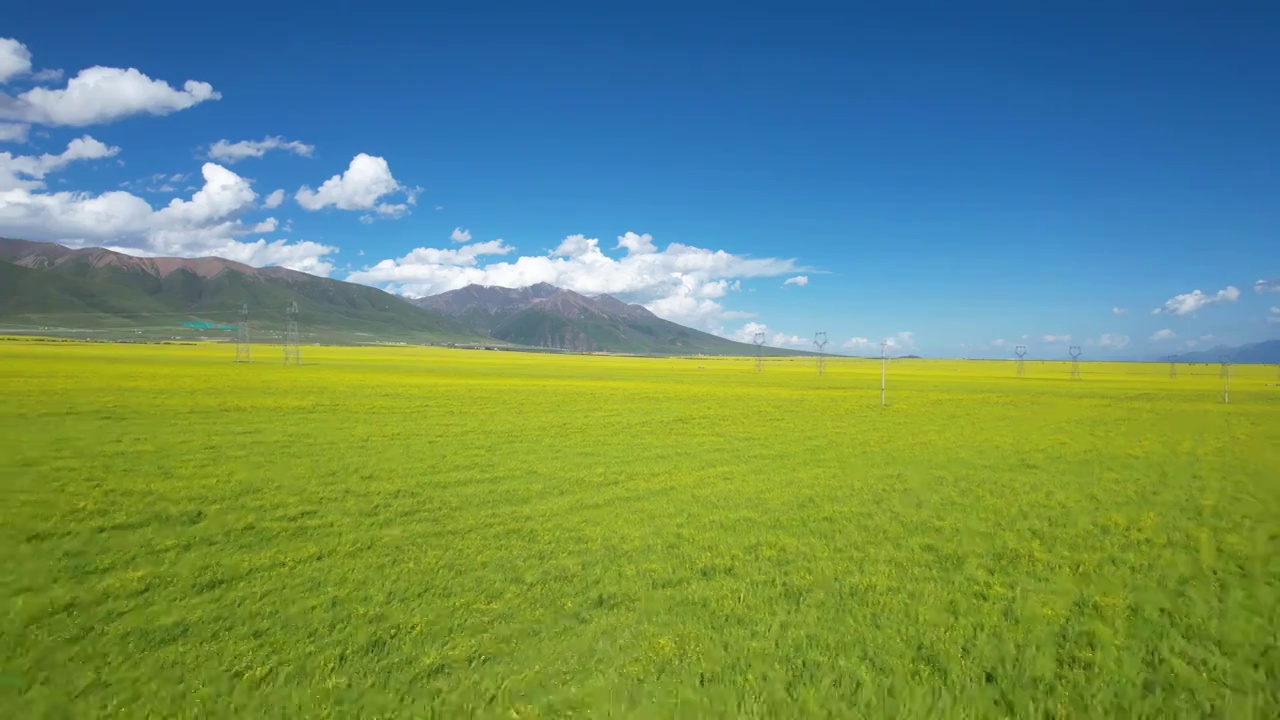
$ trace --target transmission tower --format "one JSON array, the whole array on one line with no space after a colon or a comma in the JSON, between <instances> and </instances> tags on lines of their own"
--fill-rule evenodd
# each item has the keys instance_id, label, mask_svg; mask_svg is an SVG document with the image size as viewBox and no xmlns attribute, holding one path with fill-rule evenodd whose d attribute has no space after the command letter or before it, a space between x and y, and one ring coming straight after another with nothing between
<instances>
[{"instance_id":1,"label":"transmission tower","mask_svg":"<svg viewBox=\"0 0 1280 720\"><path fill-rule=\"evenodd\" d=\"M762 373L763 369L763 347L766 340L766 336L764 332L756 332L753 337L753 342L756 347L756 367L757 373Z\"/></svg>"},{"instance_id":2,"label":"transmission tower","mask_svg":"<svg viewBox=\"0 0 1280 720\"><path fill-rule=\"evenodd\" d=\"M1025 356L1027 353L1027 347L1019 345L1015 349L1015 353L1017 357L1016 374L1019 378L1025 376Z\"/></svg>"},{"instance_id":3,"label":"transmission tower","mask_svg":"<svg viewBox=\"0 0 1280 720\"><path fill-rule=\"evenodd\" d=\"M1225 355L1220 355L1220 379L1227 379L1229 375L1229 367L1231 359L1229 355L1223 354Z\"/></svg>"},{"instance_id":4,"label":"transmission tower","mask_svg":"<svg viewBox=\"0 0 1280 720\"><path fill-rule=\"evenodd\" d=\"M1069 353L1072 359L1071 374L1071 379L1080 379L1079 358L1081 355L1081 348L1078 346L1070 346Z\"/></svg>"},{"instance_id":5,"label":"transmission tower","mask_svg":"<svg viewBox=\"0 0 1280 720\"><path fill-rule=\"evenodd\" d=\"M1171 355L1167 357L1169 364L1169 377L1172 379L1176 379L1177 375L1176 362L1176 356Z\"/></svg>"},{"instance_id":6,"label":"transmission tower","mask_svg":"<svg viewBox=\"0 0 1280 720\"><path fill-rule=\"evenodd\" d=\"M283 342L284 362L287 366L291 361L296 365L300 365L299 333L297 324L298 308L296 301L291 301L286 307L287 324Z\"/></svg>"},{"instance_id":7,"label":"transmission tower","mask_svg":"<svg viewBox=\"0 0 1280 720\"><path fill-rule=\"evenodd\" d=\"M827 332L816 332L814 339L814 344L818 352L817 363L817 371L820 376L824 375L825 371L825 348L828 343Z\"/></svg>"},{"instance_id":8,"label":"transmission tower","mask_svg":"<svg viewBox=\"0 0 1280 720\"><path fill-rule=\"evenodd\" d=\"M1229 403L1229 386L1230 378L1231 358L1227 355L1220 356L1221 366L1221 376L1224 381L1224 403Z\"/></svg>"},{"instance_id":9,"label":"transmission tower","mask_svg":"<svg viewBox=\"0 0 1280 720\"><path fill-rule=\"evenodd\" d=\"M887 353L888 341L886 339L881 342L882 355L881 394L881 399L882 407L886 406L885 391L885 385L887 358Z\"/></svg>"},{"instance_id":10,"label":"transmission tower","mask_svg":"<svg viewBox=\"0 0 1280 720\"><path fill-rule=\"evenodd\" d=\"M247 303L242 304L237 332L236 345L236 353L235 362L243 362L247 363L251 362L250 341L248 325L249 311Z\"/></svg>"}]
</instances>

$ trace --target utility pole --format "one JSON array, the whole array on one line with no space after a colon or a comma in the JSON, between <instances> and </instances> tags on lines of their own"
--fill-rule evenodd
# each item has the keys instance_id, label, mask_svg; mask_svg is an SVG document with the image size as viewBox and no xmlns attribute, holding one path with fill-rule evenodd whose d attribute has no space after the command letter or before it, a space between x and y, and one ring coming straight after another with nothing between
<instances>
[{"instance_id":1,"label":"utility pole","mask_svg":"<svg viewBox=\"0 0 1280 720\"><path fill-rule=\"evenodd\" d=\"M885 387L888 339L886 339L881 342L882 355L881 392L881 401L882 407L886 406Z\"/></svg>"},{"instance_id":2,"label":"utility pole","mask_svg":"<svg viewBox=\"0 0 1280 720\"><path fill-rule=\"evenodd\" d=\"M817 349L818 354L817 361L817 367L818 375L821 376L825 374L825 348L828 343L827 332L816 332L814 338L814 344Z\"/></svg>"},{"instance_id":3,"label":"utility pole","mask_svg":"<svg viewBox=\"0 0 1280 720\"><path fill-rule=\"evenodd\" d=\"M249 310L247 303L241 306L238 328L237 328L236 351L235 362L242 362L247 363L251 362L250 339L248 326Z\"/></svg>"},{"instance_id":4,"label":"utility pole","mask_svg":"<svg viewBox=\"0 0 1280 720\"><path fill-rule=\"evenodd\" d=\"M291 361L297 365L301 365L299 343L299 335L297 319L298 315L298 307L296 301L291 301L286 307L287 322L283 345L284 355L284 362L287 366Z\"/></svg>"}]
</instances>

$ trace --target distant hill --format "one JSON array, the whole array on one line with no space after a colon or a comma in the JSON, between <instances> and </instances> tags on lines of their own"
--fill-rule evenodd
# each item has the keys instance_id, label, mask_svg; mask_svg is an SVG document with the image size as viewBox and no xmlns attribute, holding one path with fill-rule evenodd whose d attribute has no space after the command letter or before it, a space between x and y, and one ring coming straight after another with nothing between
<instances>
[{"instance_id":1,"label":"distant hill","mask_svg":"<svg viewBox=\"0 0 1280 720\"><path fill-rule=\"evenodd\" d=\"M756 346L737 342L686 327L660 318L640 305L629 304L608 295L590 297L545 283L521 288L510 288L474 285L413 301L417 304L455 318L472 330L506 342L543 348L578 351L603 351L648 354L694 354L749 355L756 353ZM770 355L802 355L811 353L765 347L764 352Z\"/></svg>"},{"instance_id":2,"label":"distant hill","mask_svg":"<svg viewBox=\"0 0 1280 720\"><path fill-rule=\"evenodd\" d=\"M1280 364L1280 340L1268 340L1262 342L1244 345L1236 347L1222 346L1215 347L1207 350L1187 353L1176 356L1177 362L1188 363L1218 363L1224 355L1230 357L1231 363L1242 364Z\"/></svg>"},{"instance_id":3,"label":"distant hill","mask_svg":"<svg viewBox=\"0 0 1280 720\"><path fill-rule=\"evenodd\" d=\"M290 301L297 301L304 338L327 341L380 340L425 341L471 341L484 340L455 320L372 287L325 278L278 267L257 268L221 258L140 258L100 248L71 249L55 244L0 238L0 329L119 331L155 334L181 330L185 323L234 324L243 303L249 305L252 327L259 330L279 329L285 322L284 309Z\"/></svg>"}]
</instances>

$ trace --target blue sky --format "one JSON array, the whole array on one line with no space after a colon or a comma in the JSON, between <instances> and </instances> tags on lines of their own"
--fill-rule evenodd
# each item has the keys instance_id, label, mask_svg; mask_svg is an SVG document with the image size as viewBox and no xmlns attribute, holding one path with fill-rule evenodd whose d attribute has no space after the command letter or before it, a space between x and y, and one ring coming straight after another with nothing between
<instances>
[{"instance_id":1,"label":"blue sky","mask_svg":"<svg viewBox=\"0 0 1280 720\"><path fill-rule=\"evenodd\" d=\"M953 12L915 7L788 5L785 15L731 5L644 4L617 10L597 4L430 4L418 9L365 3L341 13L318 13L313 6L220 5L218 10L169 4L77 22L74 4L6 9L0 56L0 235L114 247L141 254L220 254L255 264L282 264L416 295L475 281L500 284L545 280L586 292L612 292L686 324L735 337L765 326L773 342L806 343L818 329L852 353L892 337L901 353L1006 357L1021 343L1036 357L1065 357L1068 344L1084 345L1085 357L1145 357L1209 345L1258 341L1280 332L1280 172L1280 10L1159 5L1127 10L1082 3L1047 11L1008 2Z\"/></svg>"}]
</instances>

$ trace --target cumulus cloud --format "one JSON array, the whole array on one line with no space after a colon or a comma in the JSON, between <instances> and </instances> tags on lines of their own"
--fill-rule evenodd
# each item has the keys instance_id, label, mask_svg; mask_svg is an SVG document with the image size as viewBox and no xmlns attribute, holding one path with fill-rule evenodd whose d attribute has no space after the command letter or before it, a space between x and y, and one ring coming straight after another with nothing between
<instances>
[{"instance_id":1,"label":"cumulus cloud","mask_svg":"<svg viewBox=\"0 0 1280 720\"><path fill-rule=\"evenodd\" d=\"M28 136L29 125L18 123L4 123L0 122L0 142L7 142L22 143L26 141Z\"/></svg>"},{"instance_id":2,"label":"cumulus cloud","mask_svg":"<svg viewBox=\"0 0 1280 720\"><path fill-rule=\"evenodd\" d=\"M260 239L255 242L230 242L220 247L212 248L208 254L240 262L257 267L272 265L284 267L315 275L328 277L335 266L325 257L338 251L337 247L329 246L310 241L290 242L282 239L270 242Z\"/></svg>"},{"instance_id":3,"label":"cumulus cloud","mask_svg":"<svg viewBox=\"0 0 1280 720\"><path fill-rule=\"evenodd\" d=\"M108 123L139 114L165 115L222 97L209 83L187 79L180 91L161 80L152 79L135 68L119 68L95 66L80 71L62 88L36 87L14 96L0 92L0 120L55 126L81 126ZM12 73L17 66L10 52L7 66ZM25 67L30 68L29 55Z\"/></svg>"},{"instance_id":4,"label":"cumulus cloud","mask_svg":"<svg viewBox=\"0 0 1280 720\"><path fill-rule=\"evenodd\" d=\"M1178 336L1171 329L1162 329L1157 331L1150 336L1149 340L1153 342L1160 342L1174 340Z\"/></svg>"},{"instance_id":5,"label":"cumulus cloud","mask_svg":"<svg viewBox=\"0 0 1280 720\"><path fill-rule=\"evenodd\" d=\"M618 247L627 248L627 254L619 259L605 254L598 239L578 234L567 236L546 256L526 256L487 264L476 261L481 255L508 254L491 252L500 241L467 245L455 251L420 248L403 257L385 260L349 274L350 281L380 286L411 297L435 294L473 284L519 287L545 282L588 295L609 293L643 305L663 318L716 331L725 320L753 317L749 313L727 310L717 300L741 289L741 279L790 275L799 269L793 259L753 258L673 242L661 251L642 235L631 233L618 236ZM468 251L466 261L449 252Z\"/></svg>"},{"instance_id":6,"label":"cumulus cloud","mask_svg":"<svg viewBox=\"0 0 1280 720\"><path fill-rule=\"evenodd\" d=\"M393 218L407 213L407 204L393 204L380 201L386 196L400 192L407 193L407 203L412 203L417 189L405 188L394 178L385 159L361 153L354 157L346 171L327 179L316 191L305 185L296 192L295 199L303 208L314 211L329 207L345 210L374 211L361 219L371 222L375 215Z\"/></svg>"},{"instance_id":7,"label":"cumulus cloud","mask_svg":"<svg viewBox=\"0 0 1280 720\"><path fill-rule=\"evenodd\" d=\"M657 248L652 241L652 236L649 234L639 234L629 231L617 238L618 241L615 249L625 249L628 254L643 254L656 252Z\"/></svg>"},{"instance_id":8,"label":"cumulus cloud","mask_svg":"<svg viewBox=\"0 0 1280 720\"><path fill-rule=\"evenodd\" d=\"M242 218L256 207L257 196L248 181L216 163L205 163L201 169L204 184L188 199L176 198L157 210L142 198L125 191L112 191L96 195L78 192L40 193L28 188L0 189L0 235L59 242L73 247L97 245L143 256L221 256L257 265L278 264L308 271L328 273L333 268L323 259L337 249L310 242L290 243L285 241L244 243L235 239L253 232L269 232L277 226L273 218L248 225Z\"/></svg>"},{"instance_id":9,"label":"cumulus cloud","mask_svg":"<svg viewBox=\"0 0 1280 720\"><path fill-rule=\"evenodd\" d=\"M762 340L766 343L769 330L768 326L762 323L754 322L748 322L728 336L731 339L740 342L751 343L755 343L758 335L762 336Z\"/></svg>"},{"instance_id":10,"label":"cumulus cloud","mask_svg":"<svg viewBox=\"0 0 1280 720\"><path fill-rule=\"evenodd\" d=\"M789 278L784 281L783 285L794 285L802 287L808 285L809 277L802 275Z\"/></svg>"},{"instance_id":11,"label":"cumulus cloud","mask_svg":"<svg viewBox=\"0 0 1280 720\"><path fill-rule=\"evenodd\" d=\"M460 227L455 227L450 236L450 241L457 243L468 243L472 238L471 233L467 230Z\"/></svg>"},{"instance_id":12,"label":"cumulus cloud","mask_svg":"<svg viewBox=\"0 0 1280 720\"><path fill-rule=\"evenodd\" d=\"M887 352L902 351L909 351L914 349L914 333L910 331L901 331L880 341L871 340L865 337L853 337L843 343L842 347L858 352L879 352L883 341Z\"/></svg>"},{"instance_id":13,"label":"cumulus cloud","mask_svg":"<svg viewBox=\"0 0 1280 720\"><path fill-rule=\"evenodd\" d=\"M282 150L306 157L311 156L315 147L298 141L289 141L280 136L268 136L259 141L239 141L233 143L221 138L208 149L208 158L230 164L249 158L261 158L270 150Z\"/></svg>"},{"instance_id":14,"label":"cumulus cloud","mask_svg":"<svg viewBox=\"0 0 1280 720\"><path fill-rule=\"evenodd\" d=\"M278 189L267 195L263 202L263 207L269 209L278 208L283 202L285 194L284 189Z\"/></svg>"},{"instance_id":15,"label":"cumulus cloud","mask_svg":"<svg viewBox=\"0 0 1280 720\"><path fill-rule=\"evenodd\" d=\"M1213 295L1208 295L1197 289L1189 293L1178 295L1166 301L1162 307L1153 310L1151 314L1170 314L1182 316L1194 313L1204 307L1213 304L1236 302L1241 292L1234 286L1229 286Z\"/></svg>"},{"instance_id":16,"label":"cumulus cloud","mask_svg":"<svg viewBox=\"0 0 1280 720\"><path fill-rule=\"evenodd\" d=\"M1042 339L1043 342L1048 343L1064 343L1072 341L1072 336L1068 335L1045 335Z\"/></svg>"},{"instance_id":17,"label":"cumulus cloud","mask_svg":"<svg viewBox=\"0 0 1280 720\"><path fill-rule=\"evenodd\" d=\"M1268 318L1268 322L1272 324L1280 324L1280 307L1270 307L1270 313Z\"/></svg>"},{"instance_id":18,"label":"cumulus cloud","mask_svg":"<svg viewBox=\"0 0 1280 720\"><path fill-rule=\"evenodd\" d=\"M1254 291L1258 293L1271 292L1280 292L1280 279L1268 280L1260 279L1253 284Z\"/></svg>"},{"instance_id":19,"label":"cumulus cloud","mask_svg":"<svg viewBox=\"0 0 1280 720\"><path fill-rule=\"evenodd\" d=\"M1120 350L1128 346L1130 342L1130 337L1120 334L1105 333L1098 338L1097 343L1098 347L1116 350Z\"/></svg>"},{"instance_id":20,"label":"cumulus cloud","mask_svg":"<svg viewBox=\"0 0 1280 720\"><path fill-rule=\"evenodd\" d=\"M804 347L812 344L811 339L802 337L797 335L789 335L785 333L775 333L769 341L769 344L778 347Z\"/></svg>"},{"instance_id":21,"label":"cumulus cloud","mask_svg":"<svg viewBox=\"0 0 1280 720\"><path fill-rule=\"evenodd\" d=\"M0 38L0 83L5 83L15 78L30 74L32 67L32 56L27 46L12 38Z\"/></svg>"},{"instance_id":22,"label":"cumulus cloud","mask_svg":"<svg viewBox=\"0 0 1280 720\"><path fill-rule=\"evenodd\" d=\"M1122 315L1127 314L1128 310L1125 308L1117 307L1113 307L1111 311L1114 315Z\"/></svg>"},{"instance_id":23,"label":"cumulus cloud","mask_svg":"<svg viewBox=\"0 0 1280 720\"><path fill-rule=\"evenodd\" d=\"M1008 345L1007 341L1001 338L999 338L992 341L991 344L993 347L1000 348L1006 347Z\"/></svg>"},{"instance_id":24,"label":"cumulus cloud","mask_svg":"<svg viewBox=\"0 0 1280 720\"><path fill-rule=\"evenodd\" d=\"M74 161L98 159L114 156L120 152L120 148L107 145L90 136L86 135L68 142L67 149L58 155L46 154L38 156L15 156L8 152L0 152L0 191L18 189L33 190L43 188L45 176L66 166Z\"/></svg>"}]
</instances>

